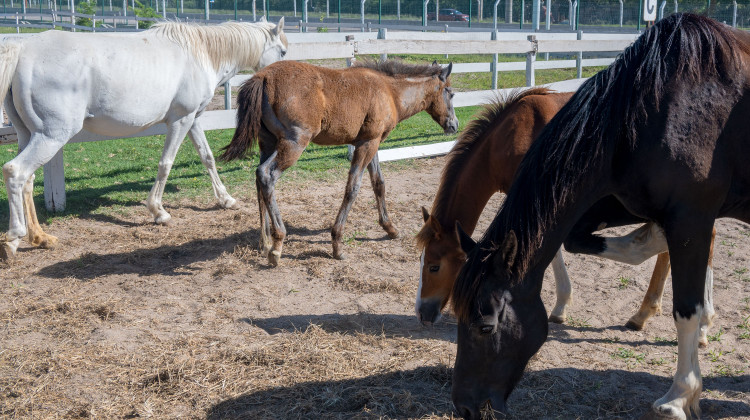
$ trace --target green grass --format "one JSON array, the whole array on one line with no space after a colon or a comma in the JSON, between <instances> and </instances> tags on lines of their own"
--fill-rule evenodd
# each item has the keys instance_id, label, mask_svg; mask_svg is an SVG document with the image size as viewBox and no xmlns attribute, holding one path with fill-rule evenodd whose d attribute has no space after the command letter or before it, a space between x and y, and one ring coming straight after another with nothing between
<instances>
[{"instance_id":1,"label":"green grass","mask_svg":"<svg viewBox=\"0 0 750 420\"><path fill-rule=\"evenodd\" d=\"M35 199L40 221L45 222L58 217L73 216L78 217L84 214L122 214L128 207L141 206L150 191L157 173L158 165L164 142L163 136L148 137L70 144L64 147L67 204L64 213L50 214L43 209L43 176L41 168L36 172ZM169 204L184 198L198 198L213 203L211 184L206 172L190 141L186 139L177 155L165 189L164 203ZM293 167L286 171L282 179L298 178L322 180L345 176L349 166L346 146L324 146L310 145ZM452 140L457 136L443 136L442 129L423 111L398 125L380 149L426 144ZM257 164L257 155L247 159L230 162L217 162L218 171L230 194L237 196L249 195L248 189L254 189L254 171ZM234 129L207 131L207 139L216 157L219 150L230 142ZM0 195L0 232L8 226L8 203L6 189L2 188ZM17 154L17 144L0 146L0 165L10 160ZM465 126L479 107L463 107L456 110L461 126ZM407 160L387 164L390 169L408 167L411 163Z\"/></svg>"}]
</instances>

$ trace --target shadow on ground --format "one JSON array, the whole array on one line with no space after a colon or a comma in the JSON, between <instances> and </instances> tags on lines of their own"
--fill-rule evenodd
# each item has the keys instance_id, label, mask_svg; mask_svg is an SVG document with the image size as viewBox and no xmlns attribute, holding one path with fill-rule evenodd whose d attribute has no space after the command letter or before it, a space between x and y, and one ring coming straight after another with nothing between
<instances>
[{"instance_id":1,"label":"shadow on ground","mask_svg":"<svg viewBox=\"0 0 750 420\"><path fill-rule=\"evenodd\" d=\"M220 402L209 409L206 417L211 420L233 418L253 419L312 418L341 419L360 418L419 418L427 416L455 416L450 398L452 367L430 366L401 371L376 374L360 378L307 382L263 389ZM619 370L599 371L567 368L527 372L508 401L509 414L497 418L524 419L595 418L618 419L637 419L647 413L652 402L668 390L671 379L638 372ZM750 406L746 397L750 389L750 377L746 376L730 378L706 378L703 385L707 389L737 394L738 401L721 401L713 399L705 390L700 405L705 419L740 418L750 413Z\"/></svg>"}]
</instances>

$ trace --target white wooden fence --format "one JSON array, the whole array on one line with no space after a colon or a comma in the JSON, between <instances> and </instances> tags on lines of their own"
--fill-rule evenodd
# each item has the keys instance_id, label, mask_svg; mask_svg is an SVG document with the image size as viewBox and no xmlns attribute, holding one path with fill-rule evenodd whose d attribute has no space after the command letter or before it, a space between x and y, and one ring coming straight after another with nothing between
<instances>
[{"instance_id":1,"label":"white wooden fence","mask_svg":"<svg viewBox=\"0 0 750 420\"><path fill-rule=\"evenodd\" d=\"M381 55L391 53L430 54L526 54L526 63L505 63L497 66L497 71L504 71L526 69L527 86L534 86L534 68L551 68L562 65L568 67L585 65L581 59L582 52L600 52L621 51L635 40L636 34L628 35L588 34L583 38L579 34L526 33L497 33L498 40L490 40L489 33L433 33L399 32L388 33L388 39L377 39L377 33L354 33L288 34L291 46L286 59L299 60L341 58L354 58L358 55L367 54ZM63 153L61 149L44 167L44 193L46 206L49 211L62 211L65 206L65 191ZM379 161L386 161L414 157L432 156L447 153L452 146L454 142L379 151ZM204 130L235 128L236 110L206 111L199 119ZM488 102L506 90L458 92L454 98L454 107L472 106ZM536 62L537 53L573 52L578 54L579 59L561 62ZM454 64L454 73L488 71L490 63L474 64ZM71 143L107 140L115 138L91 133L84 130L71 139ZM551 88L560 91L575 91L584 80L577 79L552 84ZM167 133L165 124L157 124L135 135L120 138L160 135ZM0 128L0 144L13 143L17 141L15 130L10 126ZM250 76L238 76L231 80L231 85L239 85ZM590 61L591 65L606 65L611 59ZM352 37L344 41L346 34Z\"/></svg>"}]
</instances>

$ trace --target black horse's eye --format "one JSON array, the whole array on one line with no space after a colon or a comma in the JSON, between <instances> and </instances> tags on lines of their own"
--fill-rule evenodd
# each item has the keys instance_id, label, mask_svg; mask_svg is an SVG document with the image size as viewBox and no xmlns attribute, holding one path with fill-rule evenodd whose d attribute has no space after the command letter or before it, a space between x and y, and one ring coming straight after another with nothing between
<instances>
[{"instance_id":1,"label":"black horse's eye","mask_svg":"<svg viewBox=\"0 0 750 420\"><path fill-rule=\"evenodd\" d=\"M429 266L429 271L434 273L435 272L439 271L440 267L439 265L433 265Z\"/></svg>"},{"instance_id":2,"label":"black horse's eye","mask_svg":"<svg viewBox=\"0 0 750 420\"><path fill-rule=\"evenodd\" d=\"M481 327L480 326L480 330L481 334L489 334L493 332L494 330L494 326L490 325L485 325Z\"/></svg>"}]
</instances>

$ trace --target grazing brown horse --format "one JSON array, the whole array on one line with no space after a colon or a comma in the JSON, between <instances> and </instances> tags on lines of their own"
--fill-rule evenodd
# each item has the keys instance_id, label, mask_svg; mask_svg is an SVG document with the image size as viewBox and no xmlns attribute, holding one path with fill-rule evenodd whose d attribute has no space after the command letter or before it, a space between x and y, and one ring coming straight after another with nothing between
<instances>
[{"instance_id":1,"label":"grazing brown horse","mask_svg":"<svg viewBox=\"0 0 750 420\"><path fill-rule=\"evenodd\" d=\"M712 269L705 269L710 260L712 232L716 217L730 217L750 223L750 141L746 122L750 111L750 34L708 18L690 14L673 14L652 25L607 68L585 82L532 143L519 168L506 200L480 242L471 247L471 239L458 230L468 256L451 293L457 320L457 351L452 383L452 399L459 413L466 418L480 418L480 408L489 401L492 409L505 411L507 399L519 381L528 362L545 342L549 326L540 293L545 269L579 220L599 200L613 194L631 213L662 226L672 262L673 316L677 332L677 367L670 389L653 403L650 418L686 419L700 416L701 376L698 349L699 330L709 297L707 285L712 281Z\"/></svg>"},{"instance_id":2,"label":"grazing brown horse","mask_svg":"<svg viewBox=\"0 0 750 420\"><path fill-rule=\"evenodd\" d=\"M379 211L379 222L390 238L397 238L398 231L389 220L385 203L385 185L377 155L378 147L399 122L421 111L427 111L448 135L457 131L458 123L454 112L449 77L453 65L411 65L396 61L378 61L362 60L349 69L330 69L292 61L269 66L258 72L241 87L238 97L237 129L230 144L225 148L221 159L230 160L242 157L257 141L260 149L260 163L255 173L261 223L261 250L267 254L270 265L278 265L286 232L276 201L274 186L284 170L293 165L310 142L322 145L337 145L350 144L355 146L343 201L331 231L334 258L343 259L342 230L349 210L359 190L364 169L368 168Z\"/></svg>"},{"instance_id":3,"label":"grazing brown horse","mask_svg":"<svg viewBox=\"0 0 750 420\"><path fill-rule=\"evenodd\" d=\"M423 324L429 325L436 321L449 298L456 278L466 258L455 230L456 221L469 235L473 232L483 209L493 194L509 190L518 167L527 150L543 128L568 101L573 93L557 93L545 88L536 88L523 91L517 90L504 99L485 106L479 116L467 125L448 157L433 204L431 214L423 207L424 226L417 235L418 246L423 250L420 263L420 280L415 309L418 317ZM641 222L623 208L618 201L605 199L585 214L579 228L573 230L566 245L569 251L591 254L635 265L639 264L654 255L659 254L649 286L640 308L625 326L640 331L648 318L661 311L661 301L665 283L670 267L666 244L661 229L651 222L622 238L604 238L603 246L590 248L585 246L591 239L587 237L604 225L608 227ZM571 285L559 250L551 263L555 277L557 301L549 316L550 321L564 323L566 305L571 302ZM701 331L701 345L707 345L706 335L712 316L708 316Z\"/></svg>"}]
</instances>

